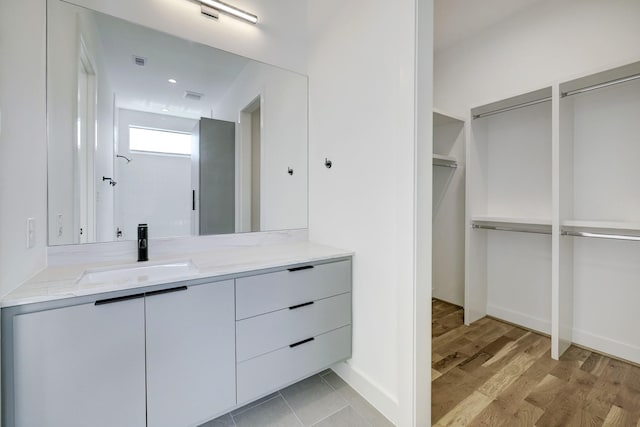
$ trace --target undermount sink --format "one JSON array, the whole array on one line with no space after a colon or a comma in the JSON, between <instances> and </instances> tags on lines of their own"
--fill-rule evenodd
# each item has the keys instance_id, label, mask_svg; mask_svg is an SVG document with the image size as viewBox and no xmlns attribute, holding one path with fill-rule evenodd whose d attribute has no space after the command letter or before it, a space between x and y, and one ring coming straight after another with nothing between
<instances>
[{"instance_id":1,"label":"undermount sink","mask_svg":"<svg viewBox=\"0 0 640 427\"><path fill-rule=\"evenodd\" d=\"M198 270L197 266L190 260L185 261L181 261L162 263L126 266L118 266L85 270L76 283L83 285L86 284L111 283L116 283L120 284L129 283L135 283L160 280L169 279L196 274Z\"/></svg>"}]
</instances>

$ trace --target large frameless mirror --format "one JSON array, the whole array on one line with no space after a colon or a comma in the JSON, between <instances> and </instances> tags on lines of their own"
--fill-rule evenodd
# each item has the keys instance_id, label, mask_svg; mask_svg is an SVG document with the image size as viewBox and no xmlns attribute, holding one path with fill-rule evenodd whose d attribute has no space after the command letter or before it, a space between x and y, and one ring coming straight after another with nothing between
<instances>
[{"instance_id":1,"label":"large frameless mirror","mask_svg":"<svg viewBox=\"0 0 640 427\"><path fill-rule=\"evenodd\" d=\"M307 76L186 40L58 0L48 0L47 18L48 210L49 245L135 240L137 223L148 223L150 238L189 236L307 228Z\"/></svg>"}]
</instances>

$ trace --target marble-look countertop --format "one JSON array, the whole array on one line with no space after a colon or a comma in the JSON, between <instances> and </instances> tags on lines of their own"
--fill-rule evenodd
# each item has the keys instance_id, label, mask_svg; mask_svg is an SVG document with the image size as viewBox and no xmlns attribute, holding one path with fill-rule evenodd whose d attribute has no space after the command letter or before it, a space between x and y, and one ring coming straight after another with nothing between
<instances>
[{"instance_id":1,"label":"marble-look countertop","mask_svg":"<svg viewBox=\"0 0 640 427\"><path fill-rule=\"evenodd\" d=\"M185 253L178 256L158 256L149 261L149 265L174 262L191 261L197 269L183 275L170 277L172 279L147 280L141 278L133 284L131 280L111 281L102 283L80 284L80 279L85 271L114 268L136 267L141 265L135 259L48 267L7 295L0 302L0 307L8 307L33 303L38 303L70 298L145 287L180 281L215 277L295 264L319 261L354 255L352 252L307 242L290 243L258 246L218 247L207 251L194 253Z\"/></svg>"}]
</instances>

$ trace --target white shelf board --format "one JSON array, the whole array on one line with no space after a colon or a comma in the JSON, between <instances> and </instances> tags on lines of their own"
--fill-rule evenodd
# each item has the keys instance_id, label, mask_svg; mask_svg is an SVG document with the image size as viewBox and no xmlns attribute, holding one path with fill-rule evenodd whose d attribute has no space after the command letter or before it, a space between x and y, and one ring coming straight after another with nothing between
<instances>
[{"instance_id":1,"label":"white shelf board","mask_svg":"<svg viewBox=\"0 0 640 427\"><path fill-rule=\"evenodd\" d=\"M548 226L550 227L552 223L551 219L529 218L501 217L476 216L471 218L472 224L502 225L513 225L518 226L529 225L545 227Z\"/></svg>"},{"instance_id":2,"label":"white shelf board","mask_svg":"<svg viewBox=\"0 0 640 427\"><path fill-rule=\"evenodd\" d=\"M495 227L496 230L501 231L527 232L531 233L550 234L552 230L551 221L546 219L495 217L472 217L471 222L472 226L487 227Z\"/></svg>"},{"instance_id":3,"label":"white shelf board","mask_svg":"<svg viewBox=\"0 0 640 427\"><path fill-rule=\"evenodd\" d=\"M636 75L640 74L640 62L637 62L586 76L568 82L560 83L560 91L563 93L575 91L604 84Z\"/></svg>"},{"instance_id":4,"label":"white shelf board","mask_svg":"<svg viewBox=\"0 0 640 427\"><path fill-rule=\"evenodd\" d=\"M576 220L566 220L561 223L562 228L573 231L600 232L620 233L625 234L640 235L640 222L608 221Z\"/></svg>"},{"instance_id":5,"label":"white shelf board","mask_svg":"<svg viewBox=\"0 0 640 427\"><path fill-rule=\"evenodd\" d=\"M457 159L454 157L435 154L433 154L433 165L436 166L443 166L452 168L456 168L458 164L457 163Z\"/></svg>"},{"instance_id":6,"label":"white shelf board","mask_svg":"<svg viewBox=\"0 0 640 427\"><path fill-rule=\"evenodd\" d=\"M464 122L464 119L460 117L447 113L433 107L433 125L436 126L449 124L453 123L457 123L463 126Z\"/></svg>"},{"instance_id":7,"label":"white shelf board","mask_svg":"<svg viewBox=\"0 0 640 427\"><path fill-rule=\"evenodd\" d=\"M486 115L491 115L497 112L505 111L541 101L550 98L552 95L552 87L546 87L548 88L541 89L531 92L519 95L488 104L476 107L471 109L471 113L474 118L482 117Z\"/></svg>"}]
</instances>

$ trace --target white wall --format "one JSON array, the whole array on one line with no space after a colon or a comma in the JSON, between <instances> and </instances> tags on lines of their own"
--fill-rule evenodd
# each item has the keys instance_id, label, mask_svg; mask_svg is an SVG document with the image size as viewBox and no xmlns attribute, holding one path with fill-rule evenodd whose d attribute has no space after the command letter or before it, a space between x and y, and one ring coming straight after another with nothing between
<instances>
[{"instance_id":1,"label":"white wall","mask_svg":"<svg viewBox=\"0 0 640 427\"><path fill-rule=\"evenodd\" d=\"M220 13L219 22L201 15L199 2L184 0L135 0L131 1L119 0L115 1L95 0L74 0L73 3L159 30L173 35L198 42L264 62L301 72L306 72L306 63L305 40L307 2L298 0L234 0L233 5L258 15L258 25L248 24Z\"/></svg>"},{"instance_id":2,"label":"white wall","mask_svg":"<svg viewBox=\"0 0 640 427\"><path fill-rule=\"evenodd\" d=\"M241 111L254 101L257 97L261 98L261 115L260 214L261 231L301 228L307 228L307 109L300 106L307 106L307 77L256 62L250 62L243 70L220 102L213 109L212 118L239 123ZM246 161L238 165L237 176L252 165ZM243 127L236 125L236 140L238 144ZM294 170L293 176L287 173L289 166Z\"/></svg>"},{"instance_id":3,"label":"white wall","mask_svg":"<svg viewBox=\"0 0 640 427\"><path fill-rule=\"evenodd\" d=\"M116 206L115 225L123 231L122 240L135 240L137 235L137 224L146 222L149 227L149 238L155 238L185 236L191 236L191 209L192 203L191 160L190 156L178 156L133 152L129 151L129 125L191 133L199 121L165 115L119 109L119 124L118 153L131 159L130 163L118 158L115 177L117 184L114 188L104 183L99 183L115 193Z\"/></svg>"},{"instance_id":4,"label":"white wall","mask_svg":"<svg viewBox=\"0 0 640 427\"><path fill-rule=\"evenodd\" d=\"M465 215L465 154L464 121L449 121L438 124L435 120L433 135L433 153L456 158L458 167L454 169L446 167L433 167L433 272L432 276L433 296L438 299L462 306L464 302L464 247L465 235L464 231Z\"/></svg>"},{"instance_id":5,"label":"white wall","mask_svg":"<svg viewBox=\"0 0 640 427\"><path fill-rule=\"evenodd\" d=\"M640 38L640 3L636 0L547 0L535 4L531 7L490 28L446 49L436 52L434 69L435 89L434 106L443 110L466 118L469 108L548 86L552 83L638 60L638 42Z\"/></svg>"},{"instance_id":6,"label":"white wall","mask_svg":"<svg viewBox=\"0 0 640 427\"><path fill-rule=\"evenodd\" d=\"M310 157L310 237L313 241L354 250L353 279L353 359L336 368L339 374L392 420L404 426L413 424L414 353L416 333L423 338L429 334L429 323L416 332L414 323L415 219L416 104L416 2L409 0L394 2L392 14L384 1L311 1L309 7ZM431 116L430 22L426 22L425 35L423 73L420 77L424 92L420 100L427 103L423 115ZM424 145L429 160L426 164L426 220L431 222L431 124L427 120ZM422 286L428 286L424 303L430 304L430 262L426 262L426 279ZM422 233L426 238L424 250L430 260L430 223ZM425 18L431 18L430 2L425 1ZM428 398L419 402L420 410L428 411ZM325 157L334 162L331 169L324 168ZM420 379L428 390L427 373Z\"/></svg>"},{"instance_id":7,"label":"white wall","mask_svg":"<svg viewBox=\"0 0 640 427\"><path fill-rule=\"evenodd\" d=\"M45 265L46 229L46 141L45 108L45 0L24 1L20 0L1 0L0 5L0 93L0 295L6 294ZM36 237L35 248L26 249L26 220L30 217L35 219Z\"/></svg>"}]
</instances>

